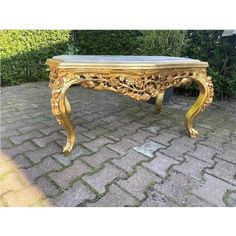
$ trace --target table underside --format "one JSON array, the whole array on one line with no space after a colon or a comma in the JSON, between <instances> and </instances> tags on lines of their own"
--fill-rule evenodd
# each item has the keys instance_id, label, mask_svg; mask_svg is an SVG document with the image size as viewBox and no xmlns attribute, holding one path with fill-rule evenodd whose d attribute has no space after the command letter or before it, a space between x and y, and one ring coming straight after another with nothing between
<instances>
[{"instance_id":1,"label":"table underside","mask_svg":"<svg viewBox=\"0 0 236 236\"><path fill-rule=\"evenodd\" d=\"M50 76L49 86L51 90L51 102L52 112L61 126L66 130L67 136L67 142L62 151L66 154L70 153L75 143L75 131L69 115L71 108L68 100L66 97L66 93L70 86L74 84L78 84L84 87L99 90L110 90L130 97L137 100L146 101L152 97L156 97L156 108L157 112L161 111L162 102L165 90L170 87L176 87L188 84L195 81L199 88L199 95L196 101L188 111L186 112L184 122L187 130L190 137L195 138L197 137L198 133L192 126L193 120L199 112L203 111L207 105L211 103L214 95L213 86L211 79L206 72L206 65L196 62L196 65L185 62L176 66L166 63L166 69L162 62L161 67L153 68L149 66L144 67L144 64L140 64L140 69L135 63L135 68L131 66L122 68L118 67L113 68L99 65L99 68L90 64L90 66L78 66L78 62L76 62L74 68L72 61L66 67L66 63L62 66L56 61L50 60L46 63L49 64Z\"/></svg>"}]
</instances>

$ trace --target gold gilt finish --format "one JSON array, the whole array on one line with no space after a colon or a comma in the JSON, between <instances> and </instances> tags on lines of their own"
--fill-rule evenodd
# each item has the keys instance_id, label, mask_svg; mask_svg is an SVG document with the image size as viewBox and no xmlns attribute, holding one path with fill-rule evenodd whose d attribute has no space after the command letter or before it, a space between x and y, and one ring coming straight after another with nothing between
<instances>
[{"instance_id":1,"label":"gold gilt finish","mask_svg":"<svg viewBox=\"0 0 236 236\"><path fill-rule=\"evenodd\" d=\"M146 68L142 65L133 67L131 66L122 68L102 67L93 67L93 65L87 68L80 66L74 67L70 65L67 69L66 66L60 68L58 60L50 59L47 62L50 72L50 79L49 86L51 90L51 106L53 115L55 116L59 124L66 130L67 138L66 144L63 149L64 154L70 153L75 143L75 130L69 116L71 109L66 93L69 87L73 84L79 84L84 87L99 90L109 90L123 94L140 101L147 101L152 97L156 97L156 108L157 112L161 111L162 102L165 90L172 86L176 87L194 82L199 86L199 95L197 99L190 109L186 112L185 119L185 123L188 133L191 138L195 138L199 133L192 126L193 120L199 112L203 111L207 105L211 104L214 95L212 82L210 77L206 73L207 64L198 65L176 66L176 64L166 66L162 65L156 69L152 67L144 69Z\"/></svg>"}]
</instances>

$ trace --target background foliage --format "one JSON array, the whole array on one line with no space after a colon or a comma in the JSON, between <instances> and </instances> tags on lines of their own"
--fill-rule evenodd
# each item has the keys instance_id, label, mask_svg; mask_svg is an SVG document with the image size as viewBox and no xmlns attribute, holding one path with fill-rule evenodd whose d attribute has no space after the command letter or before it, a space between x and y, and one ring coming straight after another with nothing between
<instances>
[{"instance_id":1,"label":"background foliage","mask_svg":"<svg viewBox=\"0 0 236 236\"><path fill-rule=\"evenodd\" d=\"M67 52L70 32L66 30L6 30L0 31L1 53L1 83L3 86L8 85L13 85L18 84L23 82L27 82L45 79L48 79L48 74L46 71L46 67L45 63L46 59L55 55L59 54L63 54Z\"/></svg>"},{"instance_id":2,"label":"background foliage","mask_svg":"<svg viewBox=\"0 0 236 236\"><path fill-rule=\"evenodd\" d=\"M228 99L236 95L236 35L224 37L221 36L223 31L219 30L204 30L200 31L196 30L194 31L188 31L187 34L188 42L186 46L186 50L185 55L189 57L196 58L205 61L209 62L208 74L212 77L214 85L215 95L222 100L224 99ZM191 90L195 89L192 86Z\"/></svg>"},{"instance_id":3,"label":"background foliage","mask_svg":"<svg viewBox=\"0 0 236 236\"><path fill-rule=\"evenodd\" d=\"M17 84L25 82L48 79L48 75L45 64L46 59L55 55L66 54L99 54L104 55L108 54L113 55L153 55L184 56L194 58L209 62L209 73L213 78L216 97L223 99L232 97L236 95L236 55L235 51L236 41L236 36L221 37L222 31L217 31L209 30L205 31L161 30L86 30L80 31L76 30L72 31L62 30L6 30L0 32L1 52L1 82L3 86ZM197 95L197 88L193 85L179 90L182 94Z\"/></svg>"},{"instance_id":4,"label":"background foliage","mask_svg":"<svg viewBox=\"0 0 236 236\"><path fill-rule=\"evenodd\" d=\"M72 32L72 42L75 47L75 51L79 54L86 55L126 55L137 54L137 49L139 45L137 38L143 34L137 30L83 30L79 31L77 30Z\"/></svg>"},{"instance_id":5,"label":"background foliage","mask_svg":"<svg viewBox=\"0 0 236 236\"><path fill-rule=\"evenodd\" d=\"M141 31L142 35L139 38L139 46L138 50L139 54L146 55L156 55L175 56L181 56L183 51L185 50L186 44L187 42L186 31L180 30L147 30L145 31Z\"/></svg>"}]
</instances>

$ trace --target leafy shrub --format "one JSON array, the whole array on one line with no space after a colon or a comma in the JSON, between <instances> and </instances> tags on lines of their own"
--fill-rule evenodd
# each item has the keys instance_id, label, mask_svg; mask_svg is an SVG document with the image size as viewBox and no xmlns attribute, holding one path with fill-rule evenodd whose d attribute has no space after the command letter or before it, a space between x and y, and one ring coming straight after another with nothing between
<instances>
[{"instance_id":1,"label":"leafy shrub","mask_svg":"<svg viewBox=\"0 0 236 236\"><path fill-rule=\"evenodd\" d=\"M230 98L236 95L236 36L221 37L222 31L209 30L201 31L197 30L193 31L173 30L144 30L140 31L136 30L76 30L72 31L64 30L4 30L0 31L1 53L1 79L2 85L12 85L37 80L48 79L48 75L45 64L46 59L56 55L65 54L122 55L155 55L178 56L185 56L198 59L209 62L208 74L212 76L215 90L216 97L223 99ZM184 94L197 95L197 87L193 85L177 90Z\"/></svg>"},{"instance_id":2,"label":"leafy shrub","mask_svg":"<svg viewBox=\"0 0 236 236\"><path fill-rule=\"evenodd\" d=\"M140 54L145 55L153 55L174 56L181 56L182 52L185 50L186 44L186 31L180 30L145 30L141 31L142 35L139 39L139 46L138 50Z\"/></svg>"},{"instance_id":3,"label":"leafy shrub","mask_svg":"<svg viewBox=\"0 0 236 236\"><path fill-rule=\"evenodd\" d=\"M203 61L207 61L209 63L208 74L212 76L214 87L216 97L222 99L220 100L228 99L236 95L236 35L224 37L222 37L222 31L218 30L206 30L202 31L196 30L194 31L188 31L187 35L188 39L188 43L186 49L185 55L190 57L199 59ZM189 90L196 90L192 86Z\"/></svg>"},{"instance_id":4,"label":"leafy shrub","mask_svg":"<svg viewBox=\"0 0 236 236\"><path fill-rule=\"evenodd\" d=\"M24 82L34 81L48 78L48 73L46 72L46 68L45 63L46 59L55 55L67 53L66 52L68 48L69 36L70 36L69 31L65 30L4 30L0 32L1 52L1 81L3 86L8 85L13 85L18 84Z\"/></svg>"},{"instance_id":5,"label":"leafy shrub","mask_svg":"<svg viewBox=\"0 0 236 236\"><path fill-rule=\"evenodd\" d=\"M72 42L75 48L75 52L79 54L86 55L127 55L136 54L137 47L139 46L137 38L141 35L140 31L134 30L76 30L71 32Z\"/></svg>"}]
</instances>

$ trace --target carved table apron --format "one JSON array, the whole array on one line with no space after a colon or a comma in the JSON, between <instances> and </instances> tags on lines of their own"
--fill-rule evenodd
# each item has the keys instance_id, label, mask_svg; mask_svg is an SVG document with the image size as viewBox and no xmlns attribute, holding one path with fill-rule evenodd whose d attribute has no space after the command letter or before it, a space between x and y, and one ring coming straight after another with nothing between
<instances>
[{"instance_id":1,"label":"carved table apron","mask_svg":"<svg viewBox=\"0 0 236 236\"><path fill-rule=\"evenodd\" d=\"M156 97L156 109L160 113L164 93L166 89L173 86L176 87L188 84L193 81L199 86L199 95L196 101L186 113L184 122L190 137L194 138L199 134L192 126L192 122L196 115L204 109L208 104L212 102L214 92L211 78L207 75L206 70L208 63L193 59L176 57L150 56L75 56L64 55L56 56L47 60L46 64L49 65L50 75L49 87L51 88L51 102L52 112L61 126L66 130L67 138L66 144L63 149L64 154L70 153L75 143L75 130L69 116L71 109L70 105L66 97L66 93L69 87L74 84L79 84L84 87L99 90L111 90L131 97L137 100L146 101L152 97Z\"/></svg>"}]
</instances>

